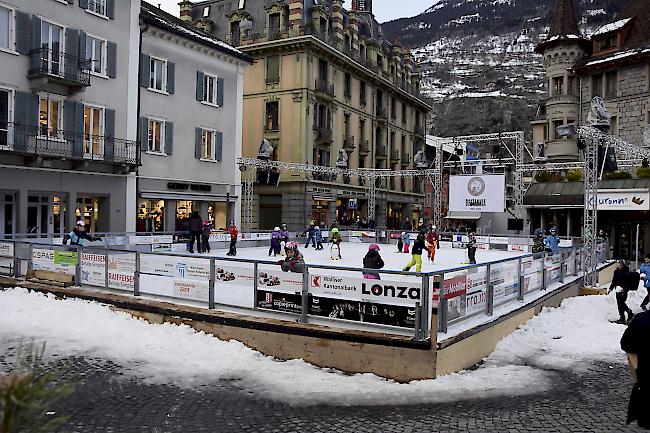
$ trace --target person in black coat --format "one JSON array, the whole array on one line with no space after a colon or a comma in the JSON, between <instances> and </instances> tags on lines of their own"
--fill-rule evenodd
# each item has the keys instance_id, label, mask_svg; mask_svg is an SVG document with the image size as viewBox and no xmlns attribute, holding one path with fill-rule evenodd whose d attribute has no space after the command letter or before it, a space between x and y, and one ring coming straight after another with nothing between
<instances>
[{"instance_id":1,"label":"person in black coat","mask_svg":"<svg viewBox=\"0 0 650 433\"><path fill-rule=\"evenodd\" d=\"M202 235L203 221L198 212L194 211L189 219L189 229L190 235L189 252L194 254L194 249L193 247L195 240L197 245L197 251L202 254L201 235Z\"/></svg>"},{"instance_id":2,"label":"person in black coat","mask_svg":"<svg viewBox=\"0 0 650 433\"><path fill-rule=\"evenodd\" d=\"M639 427L650 431L650 382L650 332L650 312L642 312L635 316L624 333L621 342L621 347L628 355L630 362L630 366L635 382L629 404L628 412L627 425L636 420Z\"/></svg>"},{"instance_id":3,"label":"person in black coat","mask_svg":"<svg viewBox=\"0 0 650 433\"><path fill-rule=\"evenodd\" d=\"M627 263L623 260L619 260L615 271L613 277L608 293L611 293L612 290L616 290L616 299L620 318L614 323L627 324L635 316L631 309L627 306L626 302L630 289L635 289L630 287L629 286L630 277L629 275L630 271ZM625 318L625 313L628 313L628 319Z\"/></svg>"},{"instance_id":4,"label":"person in black coat","mask_svg":"<svg viewBox=\"0 0 650 433\"><path fill-rule=\"evenodd\" d=\"M379 253L380 247L376 244L371 244L367 253L363 260L363 269L382 269L384 266L384 262ZM364 272L363 274L364 278L368 279L372 279L379 280L380 276L378 272Z\"/></svg>"},{"instance_id":5,"label":"person in black coat","mask_svg":"<svg viewBox=\"0 0 650 433\"><path fill-rule=\"evenodd\" d=\"M470 233L468 237L467 247L468 253L469 264L476 264L476 258L477 242L474 233Z\"/></svg>"},{"instance_id":6,"label":"person in black coat","mask_svg":"<svg viewBox=\"0 0 650 433\"><path fill-rule=\"evenodd\" d=\"M302 234L307 236L307 240L304 248L308 248L310 241L311 240L313 247L316 248L315 232L315 224L312 220L308 228Z\"/></svg>"}]
</instances>

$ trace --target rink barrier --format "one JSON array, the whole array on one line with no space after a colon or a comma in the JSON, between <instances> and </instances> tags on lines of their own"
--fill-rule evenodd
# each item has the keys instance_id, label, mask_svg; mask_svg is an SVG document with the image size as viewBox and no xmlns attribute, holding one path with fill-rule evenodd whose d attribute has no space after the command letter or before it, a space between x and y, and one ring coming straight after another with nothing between
<instances>
[{"instance_id":1,"label":"rink barrier","mask_svg":"<svg viewBox=\"0 0 650 433\"><path fill-rule=\"evenodd\" d=\"M341 328L362 329L397 335L411 335L415 341L426 341L430 336L432 315L438 315L438 332L445 334L450 327L481 315L492 316L496 307L512 302L523 302L526 294L547 289L552 283L563 283L566 276L577 276L582 270L583 256L581 247L563 248L558 255L532 254L485 263L457 267L426 273L381 270L382 281L415 281L420 296L407 302L374 302L368 297L355 297L333 294L316 297L311 287L312 277L322 277L323 272L343 272L342 282L356 288L374 281L360 278L365 269L340 266L306 265L298 282L295 274L281 272L276 261L252 260L233 257L199 257L177 253L133 251L105 246L65 246L15 241L0 241L0 273L16 277L23 275L22 268L52 270L72 274L76 284L109 290L128 291L135 297L150 296L186 302L197 302L209 309L233 308L246 314L265 314L279 319L302 323L317 322ZM228 266L217 267L217 263L249 268L245 275L250 281L241 285L239 294L250 298L250 303L219 301L216 290L217 284L224 285L229 281L218 279L217 270ZM294 290L274 291L272 286L260 286L260 272L275 274L279 284L292 285ZM316 314L314 298L338 305L327 316ZM362 306L365 313L357 320L346 319L341 305L357 304L360 317ZM382 308L393 316L390 323L371 323L363 319L382 315L377 311ZM170 271L151 271L152 260L165 268L175 268ZM164 291L150 288L170 283L174 285ZM271 300L271 307L264 308L260 296ZM384 287L384 297L399 290ZM289 282L279 280L285 277L292 277ZM172 275L168 273L178 271L184 274ZM381 316L382 322L388 322L386 317ZM143 269L143 260L148 267Z\"/></svg>"}]
</instances>

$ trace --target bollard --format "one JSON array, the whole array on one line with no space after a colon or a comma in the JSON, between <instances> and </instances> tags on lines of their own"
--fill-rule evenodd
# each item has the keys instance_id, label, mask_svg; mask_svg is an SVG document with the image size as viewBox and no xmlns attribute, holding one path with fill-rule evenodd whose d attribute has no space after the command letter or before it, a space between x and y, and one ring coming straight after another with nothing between
<instances>
[{"instance_id":1,"label":"bollard","mask_svg":"<svg viewBox=\"0 0 650 433\"><path fill-rule=\"evenodd\" d=\"M258 263L254 261L253 266L253 272L254 276L253 281L253 309L257 309L258 307L258 283L259 285L258 276L259 278L258 269Z\"/></svg>"},{"instance_id":2,"label":"bollard","mask_svg":"<svg viewBox=\"0 0 650 433\"><path fill-rule=\"evenodd\" d=\"M422 329L421 325L422 315L422 308L420 302L418 301L415 305L415 319L414 340L419 342L423 340L422 335Z\"/></svg>"},{"instance_id":3,"label":"bollard","mask_svg":"<svg viewBox=\"0 0 650 433\"><path fill-rule=\"evenodd\" d=\"M523 301L524 299L524 276L522 270L522 266L523 262L521 258L519 258L518 263L519 264L518 269L518 280L519 284L518 291L518 300Z\"/></svg>"},{"instance_id":4,"label":"bollard","mask_svg":"<svg viewBox=\"0 0 650 433\"><path fill-rule=\"evenodd\" d=\"M81 286L81 247L82 246L78 245L76 246L77 262L75 268L75 285L77 286Z\"/></svg>"},{"instance_id":5,"label":"bollard","mask_svg":"<svg viewBox=\"0 0 650 433\"><path fill-rule=\"evenodd\" d=\"M134 296L140 296L140 254L137 250L135 253L135 262L134 283Z\"/></svg>"},{"instance_id":6,"label":"bollard","mask_svg":"<svg viewBox=\"0 0 650 433\"><path fill-rule=\"evenodd\" d=\"M573 248L573 253L572 251L574 263L574 276L578 276L579 272L578 265L578 250L575 248Z\"/></svg>"},{"instance_id":7,"label":"bollard","mask_svg":"<svg viewBox=\"0 0 650 433\"><path fill-rule=\"evenodd\" d=\"M493 315L494 307L494 287L491 280L491 269L492 265L488 262L487 269L487 274L486 279L487 279L486 302L486 313L489 317Z\"/></svg>"},{"instance_id":8,"label":"bollard","mask_svg":"<svg viewBox=\"0 0 650 433\"><path fill-rule=\"evenodd\" d=\"M547 282L546 259L546 254L543 258L542 267L542 290L546 290L547 288Z\"/></svg>"},{"instance_id":9,"label":"bollard","mask_svg":"<svg viewBox=\"0 0 650 433\"><path fill-rule=\"evenodd\" d=\"M210 273L209 286L209 290L208 309L215 309L214 295L215 287L215 259L210 257Z\"/></svg>"},{"instance_id":10,"label":"bollard","mask_svg":"<svg viewBox=\"0 0 650 433\"><path fill-rule=\"evenodd\" d=\"M561 251L560 253L560 269L559 282L562 283L564 282L564 274L565 276L564 267L564 255Z\"/></svg>"},{"instance_id":11,"label":"bollard","mask_svg":"<svg viewBox=\"0 0 650 433\"><path fill-rule=\"evenodd\" d=\"M424 313L421 318L421 328L423 332L423 339L425 340L430 337L431 326L431 322L429 318L429 314L431 311L431 307L430 305L432 297L430 291L429 278L429 274L423 276L423 282L422 286L423 288L422 309Z\"/></svg>"},{"instance_id":12,"label":"bollard","mask_svg":"<svg viewBox=\"0 0 650 433\"><path fill-rule=\"evenodd\" d=\"M308 319L307 317L308 311L308 281L309 281L308 277L309 275L308 266L305 264L303 271L302 297L301 314L301 319L300 319L302 323L307 323Z\"/></svg>"}]
</instances>

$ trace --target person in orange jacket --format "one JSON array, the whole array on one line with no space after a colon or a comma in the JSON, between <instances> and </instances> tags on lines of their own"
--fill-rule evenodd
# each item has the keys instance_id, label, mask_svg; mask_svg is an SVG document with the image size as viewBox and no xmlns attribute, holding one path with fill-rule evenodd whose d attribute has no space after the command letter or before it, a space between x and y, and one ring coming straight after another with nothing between
<instances>
[{"instance_id":1,"label":"person in orange jacket","mask_svg":"<svg viewBox=\"0 0 650 433\"><path fill-rule=\"evenodd\" d=\"M433 224L427 232L425 236L428 246L428 257L430 262L434 262L435 258L436 249L439 248L439 236L437 232L437 227Z\"/></svg>"},{"instance_id":2,"label":"person in orange jacket","mask_svg":"<svg viewBox=\"0 0 650 433\"><path fill-rule=\"evenodd\" d=\"M235 225L234 221L230 221L230 223L228 231L229 231L231 240L230 241L230 245L229 252L226 254L229 256L236 256L236 246L238 235L238 231Z\"/></svg>"}]
</instances>

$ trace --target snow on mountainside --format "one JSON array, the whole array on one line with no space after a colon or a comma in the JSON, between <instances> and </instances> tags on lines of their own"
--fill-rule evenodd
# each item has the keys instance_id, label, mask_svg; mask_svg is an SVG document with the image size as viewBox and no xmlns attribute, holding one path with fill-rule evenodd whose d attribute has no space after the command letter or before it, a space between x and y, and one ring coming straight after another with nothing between
<instances>
[{"instance_id":1,"label":"snow on mountainside","mask_svg":"<svg viewBox=\"0 0 650 433\"><path fill-rule=\"evenodd\" d=\"M528 121L533 115L537 102L545 93L543 68L540 56L533 53L535 46L547 37L555 0L434 0L433 4L423 13L415 17L396 20L383 24L384 31L390 40L399 39L402 44L411 46L418 61L422 64L423 78L422 88L424 94L434 105L433 120L435 135L450 135L479 133L501 129L529 129ZM583 34L590 35L604 24L615 20L614 15L626 4L627 0L574 0L577 16L581 17L580 26ZM484 98L481 105L469 103L473 98Z\"/></svg>"}]
</instances>

